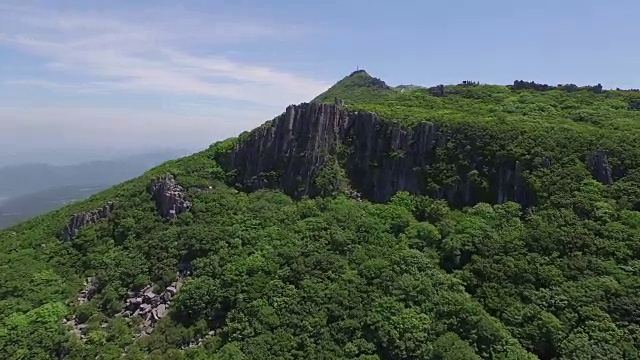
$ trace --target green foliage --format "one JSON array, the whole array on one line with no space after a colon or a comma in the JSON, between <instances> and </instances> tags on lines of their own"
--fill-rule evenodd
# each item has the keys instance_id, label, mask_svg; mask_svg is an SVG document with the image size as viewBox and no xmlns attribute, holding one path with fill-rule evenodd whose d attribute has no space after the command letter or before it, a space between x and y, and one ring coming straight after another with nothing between
<instances>
[{"instance_id":1,"label":"green foliage","mask_svg":"<svg viewBox=\"0 0 640 360\"><path fill-rule=\"evenodd\" d=\"M89 324L86 340L81 344L72 336L48 340L36 348L33 342L16 342L15 351L36 351L51 355L59 348L65 349L69 358L87 358L102 354L107 358L118 358L121 347L129 345L128 357L133 359L137 351L158 358L183 358L188 352L195 358L285 358L326 357L362 358L367 356L424 357L448 356L440 344L443 336L466 353L487 357L489 353L524 352L503 326L466 293L458 281L438 268L437 255L429 249L440 241L439 231L431 224L418 222L408 208L397 205L384 205L353 201L343 198L293 201L279 192L262 191L247 195L219 185L216 190L193 193L194 208L190 222L163 223L152 210L142 214L139 209L153 203L143 191L116 188L132 203L140 203L139 207L119 207L113 220L83 231L76 243L64 245L67 261L81 259L78 272L93 273L104 286L93 300L75 311L79 320ZM161 320L151 336L132 343L132 325L121 319L110 320L107 327L101 327L104 317L113 314L124 288L138 287L143 279L162 281L165 271L187 255L193 257L194 273L183 286L172 304L173 316ZM210 348L204 345L200 352L183 350L181 345L194 341L210 329L217 329L218 344ZM2 334L22 333L31 326L29 321L15 315ZM127 228L125 241L117 242L107 234L118 234L120 223ZM487 340L478 341L478 335L469 331L480 323ZM62 308L51 319L57 328L67 311ZM460 317L451 322L453 313Z\"/></svg>"},{"instance_id":2,"label":"green foliage","mask_svg":"<svg viewBox=\"0 0 640 360\"><path fill-rule=\"evenodd\" d=\"M639 113L627 107L639 95L632 92L563 88L541 91L481 85L446 86L445 96L434 96L429 89L407 87L401 92L391 88L359 71L316 100L333 101L334 95L345 99L349 108L371 110L409 125L432 119L449 135L453 144L438 155L439 162L425 172L425 181L436 185L453 181L461 175L484 186L490 170L469 168L469 153L481 161L518 160L531 165L550 158L551 168L527 168L524 175L537 194L535 206L523 209L516 203L493 204L492 198L468 208L451 208L446 201L399 192L386 205L352 200L340 195L350 190L340 159L330 158L312 180L322 197L295 201L279 191L262 191L246 194L224 184L227 174L214 160L216 154L229 151L243 138L221 141L201 153L164 164L137 178L82 201L0 232L0 350L8 359L266 359L270 358L425 359L640 359L640 228ZM154 284L162 289L175 279L175 268L181 261L193 264L193 272L172 302L170 315L160 321L151 335L133 339L134 322L113 316L122 308L126 291ZM174 222L162 221L145 189L150 179L165 172L173 173L194 205ZM59 241L59 232L71 214L96 208L112 199L118 205L111 219L83 229L71 244ZM593 181L584 164L589 151L601 146L609 150L611 167L623 170L609 186ZM96 276L101 291L86 305L72 305L86 276ZM87 326L83 342L63 327L63 319L74 316ZM195 347L189 347L213 329L216 333Z\"/></svg>"},{"instance_id":3,"label":"green foliage","mask_svg":"<svg viewBox=\"0 0 640 360\"><path fill-rule=\"evenodd\" d=\"M341 167L336 158L329 156L323 166L316 175L314 181L319 195L323 197L331 197L346 193L350 188L348 179L345 170Z\"/></svg>"},{"instance_id":4,"label":"green foliage","mask_svg":"<svg viewBox=\"0 0 640 360\"><path fill-rule=\"evenodd\" d=\"M0 349L2 349L3 356L8 355L13 359L48 359L52 352L60 346L64 338L64 333L61 327L61 321L67 310L63 304L59 302L51 302L24 313L15 313L3 320L0 324Z\"/></svg>"},{"instance_id":5,"label":"green foliage","mask_svg":"<svg viewBox=\"0 0 640 360\"><path fill-rule=\"evenodd\" d=\"M358 103L374 101L384 94L395 92L381 80L370 76L365 70L354 71L351 75L346 77L325 92L316 97L312 102L327 103L334 103L335 98L346 100L348 99L347 105L354 103Z\"/></svg>"}]
</instances>

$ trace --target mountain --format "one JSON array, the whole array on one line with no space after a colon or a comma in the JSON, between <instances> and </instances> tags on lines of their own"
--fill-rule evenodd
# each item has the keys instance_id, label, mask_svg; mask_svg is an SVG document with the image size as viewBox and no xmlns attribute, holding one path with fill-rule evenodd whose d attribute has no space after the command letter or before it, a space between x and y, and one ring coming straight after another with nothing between
<instances>
[{"instance_id":1,"label":"mountain","mask_svg":"<svg viewBox=\"0 0 640 360\"><path fill-rule=\"evenodd\" d=\"M393 89L380 79L372 77L364 70L357 70L352 73L341 80L336 84L323 93L316 97L312 102L321 102L332 101L336 98L347 99L356 102L366 102L375 101L383 95L386 95L394 92Z\"/></svg>"},{"instance_id":2,"label":"mountain","mask_svg":"<svg viewBox=\"0 0 640 360\"><path fill-rule=\"evenodd\" d=\"M187 155L190 151L179 149L175 149L125 156L112 159L87 162L71 165L57 166L46 164L23 164L0 167L0 197L14 197L57 187L78 186L112 185L122 182L139 175L143 172L167 160Z\"/></svg>"},{"instance_id":3,"label":"mountain","mask_svg":"<svg viewBox=\"0 0 640 360\"><path fill-rule=\"evenodd\" d=\"M123 147L116 142L110 146L78 146L66 145L60 142L56 142L55 145L39 144L29 144L30 146L26 144L0 144L0 168L28 164L46 164L54 166L66 166L97 161L108 161L146 154L159 153L165 153L174 157L187 155L200 150L200 146L188 144L181 144L187 149L177 149L165 146L131 146Z\"/></svg>"},{"instance_id":4,"label":"mountain","mask_svg":"<svg viewBox=\"0 0 640 360\"><path fill-rule=\"evenodd\" d=\"M0 232L0 348L15 358L192 359L346 358L354 359L640 359L640 145L640 91L605 89L601 86L549 85L516 80L512 85L482 85L474 81L429 87L392 87L362 71L356 71L309 103L289 106L282 114L253 130L214 144L202 152L160 165L138 177Z\"/></svg>"},{"instance_id":5,"label":"mountain","mask_svg":"<svg viewBox=\"0 0 640 360\"><path fill-rule=\"evenodd\" d=\"M28 219L34 216L53 210L71 202L84 199L91 195L107 188L114 184L107 184L105 185L84 186L76 185L55 187L28 194L5 199L0 202L0 228L4 228Z\"/></svg>"}]
</instances>

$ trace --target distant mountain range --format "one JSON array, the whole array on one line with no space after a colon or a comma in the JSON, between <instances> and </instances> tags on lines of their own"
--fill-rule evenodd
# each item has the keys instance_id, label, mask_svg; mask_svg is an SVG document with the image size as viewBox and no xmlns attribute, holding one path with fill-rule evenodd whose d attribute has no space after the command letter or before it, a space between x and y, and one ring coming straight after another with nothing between
<instances>
[{"instance_id":1,"label":"distant mountain range","mask_svg":"<svg viewBox=\"0 0 640 360\"><path fill-rule=\"evenodd\" d=\"M164 161L187 155L191 152L185 150L168 150L159 152L148 153L107 160L86 162L73 165L57 166L46 164L31 164L13 165L0 168L0 198L13 197L32 193L51 188L75 185L79 186L112 185L127 180Z\"/></svg>"},{"instance_id":2,"label":"distant mountain range","mask_svg":"<svg viewBox=\"0 0 640 360\"><path fill-rule=\"evenodd\" d=\"M25 195L15 197L4 200L0 199L0 229L26 220L32 217L55 209L75 201L84 199L95 193L103 190L109 187L109 185L104 185L100 186L72 186L56 187Z\"/></svg>"},{"instance_id":3,"label":"distant mountain range","mask_svg":"<svg viewBox=\"0 0 640 360\"><path fill-rule=\"evenodd\" d=\"M113 185L135 177L149 169L165 161L188 155L191 151L179 149L142 154L108 160L93 161L74 165L56 166L45 164L28 164L9 166L0 168L0 229L57 208L73 201L85 199L93 194Z\"/></svg>"}]
</instances>

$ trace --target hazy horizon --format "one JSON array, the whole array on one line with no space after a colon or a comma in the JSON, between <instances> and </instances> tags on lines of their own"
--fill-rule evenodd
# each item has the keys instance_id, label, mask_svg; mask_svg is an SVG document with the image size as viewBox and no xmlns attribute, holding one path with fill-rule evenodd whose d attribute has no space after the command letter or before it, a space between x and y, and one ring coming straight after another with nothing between
<instances>
[{"instance_id":1,"label":"hazy horizon","mask_svg":"<svg viewBox=\"0 0 640 360\"><path fill-rule=\"evenodd\" d=\"M483 1L456 0L452 3L408 2L400 4L377 0L361 0L302 3L289 0L224 2L220 0L179 2L159 0L93 2L28 0L7 0L0 3L0 157L0 164L30 162L41 158L48 162L88 161L110 154L160 148L202 149L215 142L249 130L282 113L287 105L308 101L358 67L392 85L407 84L426 85L449 84L469 80L505 85L519 79L547 83L601 84L606 88L640 88L640 80L635 71L638 52L633 46L635 17L640 4L629 0L610 2L568 0L563 2L543 0L528 5L503 0Z\"/></svg>"},{"instance_id":2,"label":"hazy horizon","mask_svg":"<svg viewBox=\"0 0 640 360\"><path fill-rule=\"evenodd\" d=\"M140 156L152 154L162 154L166 153L187 155L206 148L206 146L202 147L182 148L143 147L123 149L113 148L93 148L89 147L38 149L31 149L21 152L10 151L0 152L0 169L11 166L30 165L39 165L64 166L76 165L96 161L113 161L135 156Z\"/></svg>"}]
</instances>

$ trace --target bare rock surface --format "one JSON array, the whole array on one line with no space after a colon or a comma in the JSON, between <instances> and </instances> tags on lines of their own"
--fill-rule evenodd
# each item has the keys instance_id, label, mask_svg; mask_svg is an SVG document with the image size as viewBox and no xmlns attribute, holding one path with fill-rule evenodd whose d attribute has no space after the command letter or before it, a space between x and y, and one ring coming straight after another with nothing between
<instances>
[{"instance_id":1,"label":"bare rock surface","mask_svg":"<svg viewBox=\"0 0 640 360\"><path fill-rule=\"evenodd\" d=\"M97 223L99 221L110 217L115 208L115 202L109 202L101 208L92 211L75 214L71 216L67 225L62 229L61 238L65 241L73 240L78 234L80 229L91 224Z\"/></svg>"},{"instance_id":2,"label":"bare rock surface","mask_svg":"<svg viewBox=\"0 0 640 360\"><path fill-rule=\"evenodd\" d=\"M85 281L83 290L79 294L77 299L78 303L82 304L87 302L91 300L95 294L97 294L98 290L99 290L96 278L88 277Z\"/></svg>"},{"instance_id":3,"label":"bare rock surface","mask_svg":"<svg viewBox=\"0 0 640 360\"><path fill-rule=\"evenodd\" d=\"M88 302L98 293L99 289L98 284L96 279L92 277L85 278L84 287L78 295L76 300L78 304L83 304ZM73 318L67 319L63 319L63 324L69 327L69 332L74 334L84 341L85 337L84 332L88 325L86 324L79 323L75 316Z\"/></svg>"},{"instance_id":4,"label":"bare rock surface","mask_svg":"<svg viewBox=\"0 0 640 360\"><path fill-rule=\"evenodd\" d=\"M473 143L470 134L426 121L407 126L380 118L376 113L361 111L349 111L338 98L331 104L309 103L288 106L283 114L251 132L228 151L217 154L216 159L231 176L230 182L247 192L265 188L279 189L295 198L319 196L321 192L316 180L327 164L339 154L340 162L353 193L347 196L385 203L400 190L446 200L454 207L472 206L480 202L495 203L516 202L525 207L531 206L535 202L534 185L526 179L531 172L562 164L563 160L546 157L536 160L506 156L494 157L482 154L466 144ZM613 160L606 150L598 149L588 154L585 164L594 179L604 184L612 184L616 178L624 177L624 169ZM452 181L442 181L438 169L443 160L438 154L460 145L457 151L467 165L452 169Z\"/></svg>"},{"instance_id":5,"label":"bare rock surface","mask_svg":"<svg viewBox=\"0 0 640 360\"><path fill-rule=\"evenodd\" d=\"M160 292L155 286L149 285L137 291L129 291L125 300L122 310L113 317L118 318L124 318L132 321L137 317L143 319L141 323L133 337L137 338L141 336L149 335L153 330L157 322L168 314L172 300L179 291L187 276L191 275L192 270L190 264L179 264L177 274L177 280L172 283ZM83 290L78 294L77 303L82 304L89 302L99 291L99 287L95 278L90 277L86 279ZM75 334L82 340L86 339L85 332L88 325L79 323L77 318L63 319L63 324L69 327L69 332ZM105 327L109 324L101 324L101 327Z\"/></svg>"},{"instance_id":6,"label":"bare rock surface","mask_svg":"<svg viewBox=\"0 0 640 360\"><path fill-rule=\"evenodd\" d=\"M416 194L426 194L434 198L445 199L455 206L472 205L481 201L501 203L507 201L514 201L526 206L532 202L531 191L522 175L534 165L513 159L484 159L474 153L469 153L471 168L460 174L455 182L434 188L425 185L425 179L433 175L433 168L438 162L438 150L446 148L455 134L431 122L422 122L409 127L381 119L375 113L343 109L337 99L336 104L305 103L289 106L283 114L271 122L251 132L245 140L237 143L230 151L217 155L217 161L235 177L231 181L248 192L264 188L276 188L295 198L307 196L317 196L320 192L315 180L336 149L347 149L342 165L354 193L348 196L379 202L386 202L400 190ZM489 185L486 190L483 182L475 179L478 175L487 180ZM551 164L548 158L544 165Z\"/></svg>"},{"instance_id":7,"label":"bare rock surface","mask_svg":"<svg viewBox=\"0 0 640 360\"><path fill-rule=\"evenodd\" d=\"M196 347L200 345L206 340L216 335L216 331L211 329L208 333L203 336L202 336L196 340L186 344L183 344L182 349L192 348Z\"/></svg>"},{"instance_id":8,"label":"bare rock surface","mask_svg":"<svg viewBox=\"0 0 640 360\"><path fill-rule=\"evenodd\" d=\"M150 285L136 292L129 292L126 300L124 309L116 316L129 318L138 317L143 318L136 337L147 335L151 333L156 323L168 314L172 300L182 286L186 277L192 274L191 265L182 263L178 265L177 277L177 281L173 282L162 291L158 291L156 287Z\"/></svg>"},{"instance_id":9,"label":"bare rock surface","mask_svg":"<svg viewBox=\"0 0 640 360\"><path fill-rule=\"evenodd\" d=\"M588 159L588 167L594 179L603 184L609 184L613 183L612 174L612 170L609 164L607 152L603 150L598 150L593 153Z\"/></svg>"},{"instance_id":10,"label":"bare rock surface","mask_svg":"<svg viewBox=\"0 0 640 360\"><path fill-rule=\"evenodd\" d=\"M161 216L166 219L175 219L178 214L189 211L191 207L191 203L187 201L182 188L177 183L171 174L166 174L151 181L147 189L156 203L156 208Z\"/></svg>"}]
</instances>

